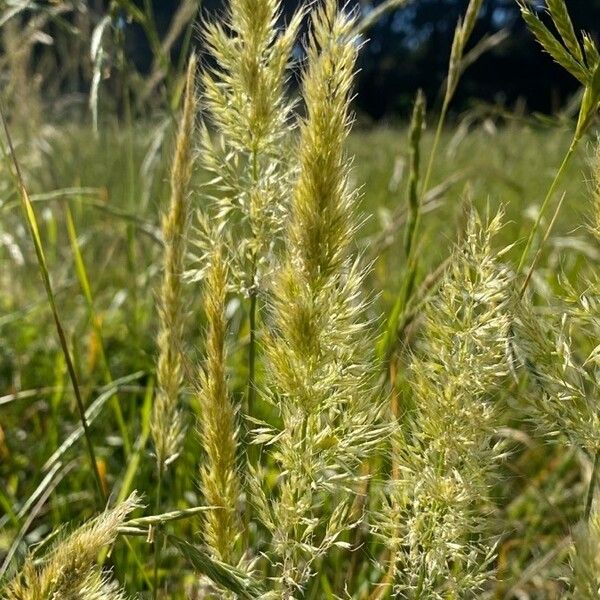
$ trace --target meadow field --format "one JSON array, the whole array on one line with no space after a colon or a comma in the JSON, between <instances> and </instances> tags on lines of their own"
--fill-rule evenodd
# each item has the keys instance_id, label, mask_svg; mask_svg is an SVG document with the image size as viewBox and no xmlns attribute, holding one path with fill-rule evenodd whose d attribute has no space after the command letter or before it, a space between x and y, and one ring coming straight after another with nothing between
<instances>
[{"instance_id":1,"label":"meadow field","mask_svg":"<svg viewBox=\"0 0 600 600\"><path fill-rule=\"evenodd\" d=\"M576 39L562 1L547 3L562 41L552 42L526 7L526 23L555 58L583 82L580 116L509 114L482 105L446 118L472 23L482 3L473 0L457 30L441 116L418 96L410 124L372 125L351 110L356 24L329 0L312 9L313 29L300 93L305 108L289 103L283 80L294 33L273 34L277 1L236 0L229 9L235 44L216 26L207 34L221 66L201 74L193 56L183 77L180 108L131 123L122 115L101 114L97 123L41 119L33 130L24 116L4 112L0 172L0 596L9 600L121 600L125 598L258 599L591 599L600 597L600 511L596 501L600 456L598 361L600 354L600 162L594 118L600 103L600 57L590 38Z\"/></svg>"}]
</instances>

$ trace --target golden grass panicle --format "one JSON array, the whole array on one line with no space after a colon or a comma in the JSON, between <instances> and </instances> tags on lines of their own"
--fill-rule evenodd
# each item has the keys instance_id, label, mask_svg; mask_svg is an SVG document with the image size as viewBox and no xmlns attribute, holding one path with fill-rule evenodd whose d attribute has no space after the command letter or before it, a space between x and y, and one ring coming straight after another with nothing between
<instances>
[{"instance_id":1,"label":"golden grass panicle","mask_svg":"<svg viewBox=\"0 0 600 600\"><path fill-rule=\"evenodd\" d=\"M20 573L11 581L3 592L5 600L39 600L52 598L90 600L120 600L125 597L115 582L110 580L108 573L102 573L97 564L98 556L103 547L113 544L118 534L118 529L125 521L127 515L140 506L139 498L134 492L128 499L83 525L54 546L46 555L40 566L37 566L32 557L27 559Z\"/></svg>"},{"instance_id":2,"label":"golden grass panicle","mask_svg":"<svg viewBox=\"0 0 600 600\"><path fill-rule=\"evenodd\" d=\"M356 228L354 209L356 195L348 187L349 163L343 147L352 121L348 105L358 47L357 40L351 37L353 21L330 14L332 3L328 2L315 16L307 53L307 66L302 83L302 94L306 105L307 117L301 126L297 157L299 172L294 184L289 231L289 242L309 280L325 279L338 272L347 258L349 245Z\"/></svg>"},{"instance_id":3,"label":"golden grass panicle","mask_svg":"<svg viewBox=\"0 0 600 600\"><path fill-rule=\"evenodd\" d=\"M463 598L475 594L486 583L493 551L482 508L488 493L488 477L501 450L493 438L499 415L489 393L507 376L506 350L509 339L513 276L499 261L491 240L501 227L500 214L483 225L474 210L470 217L465 237L454 253L448 270L436 296L425 309L422 341L413 358L409 380L413 394L406 408L406 420L397 423L392 448L399 466L398 479L391 481L389 503L378 519L378 530L391 553L395 584L394 593L403 598Z\"/></svg>"},{"instance_id":4,"label":"golden grass panicle","mask_svg":"<svg viewBox=\"0 0 600 600\"><path fill-rule=\"evenodd\" d=\"M192 56L188 69L182 119L179 128L171 173L171 194L169 210L163 217L162 226L165 248L162 283L160 293L158 344L157 391L152 417L151 428L159 471L163 470L179 454L184 428L184 424L178 405L182 376L183 315L184 311L182 296L186 233L189 217L189 192L188 188L193 166L193 138L197 108L195 83L196 59Z\"/></svg>"},{"instance_id":5,"label":"golden grass panicle","mask_svg":"<svg viewBox=\"0 0 600 600\"><path fill-rule=\"evenodd\" d=\"M213 252L205 281L205 297L204 301L208 326L206 334L206 362L199 381L200 435L206 461L201 468L201 486L207 505L220 507L204 516L205 541L218 560L232 564L236 563L238 555L235 550L237 538L242 530L237 507L240 487L236 467L237 442L238 434L235 411L229 394L226 373L226 321L225 316L228 279L228 269L221 246L217 244Z\"/></svg>"},{"instance_id":6,"label":"golden grass panicle","mask_svg":"<svg viewBox=\"0 0 600 600\"><path fill-rule=\"evenodd\" d=\"M271 267L272 254L270 250L280 237L285 219L289 164L288 139L293 125L292 116L293 102L285 93L292 53L303 15L303 8L295 14L285 29L280 32L277 23L281 10L280 0L231 0L223 22L212 22L206 26L204 37L209 51L216 63L214 67L206 69L202 76L203 106L211 132L205 126L201 134L203 167L215 176L210 188L217 220L229 240L228 251L231 258L232 280L244 294L253 295L260 286L260 280ZM200 230L198 245L202 254L211 254L210 238ZM196 276L203 276L201 268ZM208 264L202 257L201 264Z\"/></svg>"},{"instance_id":7,"label":"golden grass panicle","mask_svg":"<svg viewBox=\"0 0 600 600\"><path fill-rule=\"evenodd\" d=\"M281 415L282 429L259 428L255 442L269 446L281 474L275 499L261 492L260 481L255 481L252 497L262 522L272 533L274 563L279 572L274 598L296 598L311 576L314 563L341 542L340 535L352 526L350 514L351 490L359 478L360 464L382 437L377 423L380 407L371 394L369 347L372 343L361 292L364 271L351 255L351 240L356 227L355 206L357 196L348 184L349 162L343 149L350 125L349 102L358 45L353 35L354 19L338 10L335 0L328 0L314 10L303 87L307 116L302 120L297 148L299 170L294 183L286 248L270 294L269 331L265 334L266 378L265 394Z\"/></svg>"}]
</instances>

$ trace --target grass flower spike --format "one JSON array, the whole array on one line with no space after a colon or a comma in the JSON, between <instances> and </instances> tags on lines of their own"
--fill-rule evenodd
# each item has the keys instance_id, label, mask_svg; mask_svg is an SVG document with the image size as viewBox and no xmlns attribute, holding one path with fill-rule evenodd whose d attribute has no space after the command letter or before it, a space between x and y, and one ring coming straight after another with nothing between
<instances>
[{"instance_id":1,"label":"grass flower spike","mask_svg":"<svg viewBox=\"0 0 600 600\"><path fill-rule=\"evenodd\" d=\"M171 174L171 197L169 211L163 218L163 233L165 246L164 269L160 297L158 345L159 351L157 375L158 388L151 426L158 466L160 472L178 455L182 440L184 425L178 404L182 380L183 310L182 292L186 233L189 216L188 186L193 167L193 137L197 108L195 84L196 60L192 56L188 68L183 113L177 138Z\"/></svg>"},{"instance_id":2,"label":"grass flower spike","mask_svg":"<svg viewBox=\"0 0 600 600\"><path fill-rule=\"evenodd\" d=\"M235 411L229 395L225 370L226 366L226 332L225 309L228 269L220 246L216 246L211 257L209 268L205 282L205 303L208 328L206 335L206 360L205 367L200 376L199 396L201 441L205 452L205 462L201 468L201 487L207 505L220 507L205 514L205 538L216 559L232 564L236 563L235 543L241 531L241 525L237 511L239 488L238 476L236 471L237 431Z\"/></svg>"},{"instance_id":3,"label":"grass flower spike","mask_svg":"<svg viewBox=\"0 0 600 600\"><path fill-rule=\"evenodd\" d=\"M270 330L264 343L267 360L267 388L266 392L281 415L282 427L270 436L262 429L259 441L274 446L273 456L280 469L277 499L269 499L256 487L254 495L259 514L273 537L273 561L279 571L275 598L296 598L312 576L314 565L335 545L345 546L340 535L352 526L349 510L360 464L378 442L382 432L377 427L378 406L369 387L368 325L363 316L365 305L361 297L363 271L352 257L350 243L356 227L355 212L356 195L348 183L349 162L343 149L350 125L349 100L358 45L352 34L354 20L337 10L334 0L328 0L314 12L302 88L307 114L300 126L300 138L297 148L299 169L294 185L285 253L271 292ZM322 510L331 504L331 513Z\"/></svg>"},{"instance_id":4,"label":"grass flower spike","mask_svg":"<svg viewBox=\"0 0 600 600\"><path fill-rule=\"evenodd\" d=\"M231 241L228 248L232 261L232 276L245 295L255 296L262 276L269 269L270 249L280 236L285 218L285 193L289 167L286 152L292 127L292 111L294 104L285 93L292 52L304 11L297 12L283 32L278 31L277 22L282 4L277 0L235 0L230 2L225 23L212 22L206 28L204 37L210 53L215 60L215 67L205 70L202 77L203 96L207 121L214 130L215 137L205 127L202 132L202 164L215 178L212 187L217 221ZM210 255L210 235L207 242L202 235L199 244Z\"/></svg>"}]
</instances>

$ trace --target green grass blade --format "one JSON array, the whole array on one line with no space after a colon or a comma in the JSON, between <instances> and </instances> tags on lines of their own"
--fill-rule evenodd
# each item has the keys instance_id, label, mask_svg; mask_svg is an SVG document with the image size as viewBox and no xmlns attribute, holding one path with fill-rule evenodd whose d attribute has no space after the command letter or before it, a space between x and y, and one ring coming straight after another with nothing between
<instances>
[{"instance_id":1,"label":"green grass blade","mask_svg":"<svg viewBox=\"0 0 600 600\"><path fill-rule=\"evenodd\" d=\"M167 541L177 548L178 551L184 556L197 571L222 587L234 593L239 597L245 600L251 600L260 598L263 592L260 586L248 576L233 567L224 564L214 560L206 553L184 540L173 535L167 535Z\"/></svg>"},{"instance_id":2,"label":"green grass blade","mask_svg":"<svg viewBox=\"0 0 600 600\"><path fill-rule=\"evenodd\" d=\"M110 384L104 387L102 393L90 404L85 413L85 418L88 425L91 425L101 412L106 403L117 394L119 388L138 379L145 374L141 371L116 380ZM42 468L43 471L51 468L81 437L84 433L83 427L80 424L63 442L59 447L46 462Z\"/></svg>"}]
</instances>

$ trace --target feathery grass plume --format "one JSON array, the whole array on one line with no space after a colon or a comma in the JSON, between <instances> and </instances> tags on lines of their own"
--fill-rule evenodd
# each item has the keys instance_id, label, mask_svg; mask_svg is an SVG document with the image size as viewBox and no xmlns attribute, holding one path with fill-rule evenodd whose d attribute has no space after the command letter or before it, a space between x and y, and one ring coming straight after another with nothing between
<instances>
[{"instance_id":1,"label":"feathery grass plume","mask_svg":"<svg viewBox=\"0 0 600 600\"><path fill-rule=\"evenodd\" d=\"M378 519L377 531L390 549L394 572L394 596L401 598L426 598L431 599L475 597L489 578L490 563L494 553L481 506L488 494L488 478L502 448L493 440L499 412L490 395L508 373L505 357L509 335L512 275L498 260L503 255L493 248L492 241L501 226L501 213L484 225L473 210L464 239L454 252L448 271L435 298L426 306L422 346L413 357L409 381L414 395L403 423L397 422L392 448L399 468L399 479L391 481L388 502Z\"/></svg>"},{"instance_id":2,"label":"feathery grass plume","mask_svg":"<svg viewBox=\"0 0 600 600\"><path fill-rule=\"evenodd\" d=\"M287 141L293 125L291 118L294 104L285 93L292 53L303 15L303 8L297 12L283 31L278 32L277 21L281 11L281 0L231 0L223 23L214 21L206 26L204 38L215 65L205 70L201 78L207 122L217 135L213 140L207 126L202 129L202 164L215 178L212 183L217 220L231 241L228 249L232 259L232 275L242 292L251 296L255 293L270 257L269 250L280 236L284 221L289 166L288 162ZM211 239L200 231L199 247L208 255L211 251Z\"/></svg>"},{"instance_id":3,"label":"feathery grass plume","mask_svg":"<svg viewBox=\"0 0 600 600\"><path fill-rule=\"evenodd\" d=\"M153 411L151 426L159 473L179 454L184 428L183 420L178 405L182 374L181 358L183 330L183 316L182 293L186 232L189 216L188 186L193 166L193 137L197 108L195 84L196 58L192 55L188 68L182 119L179 128L171 173L171 195L169 211L164 215L162 226L165 248L163 277L160 293L157 382L158 388Z\"/></svg>"},{"instance_id":4,"label":"feathery grass plume","mask_svg":"<svg viewBox=\"0 0 600 600\"><path fill-rule=\"evenodd\" d=\"M235 542L241 530L241 525L237 511L239 483L236 471L237 431L235 411L228 393L226 374L226 322L225 317L228 270L221 246L217 244L211 256L209 268L205 281L205 297L204 301L208 326L205 345L206 351L206 364L200 376L199 394L200 414L200 434L207 461L201 468L201 479L202 491L208 505L221 507L217 510L207 512L204 518L206 544L218 560L232 564L236 563L238 555L235 550Z\"/></svg>"},{"instance_id":5,"label":"feathery grass plume","mask_svg":"<svg viewBox=\"0 0 600 600\"><path fill-rule=\"evenodd\" d=\"M574 588L571 597L575 600L597 600L600 596L600 514L594 510L588 523L579 523L574 532L574 551L572 559L572 579Z\"/></svg>"},{"instance_id":6,"label":"feathery grass plume","mask_svg":"<svg viewBox=\"0 0 600 600\"><path fill-rule=\"evenodd\" d=\"M299 170L294 184L286 249L271 291L270 326L264 342L267 365L267 395L281 415L282 429L261 428L254 442L270 445L280 472L277 497L272 501L262 491L255 471L253 497L259 517L272 534L272 558L278 570L276 589L269 598L298 598L312 573L314 563L336 545L345 546L340 536L351 527L351 488L357 483L360 463L375 447L382 435L377 423L380 409L371 392L370 369L367 349L370 343L369 324L363 318L365 303L360 294L364 272L351 255L351 239L356 228L355 207L357 195L349 186L349 162L343 147L350 127L349 102L358 46L353 34L354 18L337 11L336 0L328 0L314 10L308 48L308 61L302 85L307 115L300 125L300 137L297 147Z\"/></svg>"},{"instance_id":7,"label":"feathery grass plume","mask_svg":"<svg viewBox=\"0 0 600 600\"><path fill-rule=\"evenodd\" d=\"M598 319L600 312L600 277L586 281L585 292L576 291L567 281L562 281L566 294L563 299L569 304L561 311L554 311L542 319L527 296L523 297L516 313L514 328L513 356L523 367L532 385L528 397L528 410L534 421L547 435L563 438L584 450L594 461L584 511L584 521L588 521L591 513L600 466L600 417L597 410L598 383L595 373L600 355L600 326ZM598 239L600 235L598 227L600 206L598 198L600 172L597 155L592 170L592 220L589 229ZM575 327L579 348L575 349L571 333Z\"/></svg>"},{"instance_id":8,"label":"feathery grass plume","mask_svg":"<svg viewBox=\"0 0 600 600\"><path fill-rule=\"evenodd\" d=\"M206 27L204 39L216 65L204 71L202 78L203 98L209 123L215 130L217 139L213 140L206 125L202 132L202 159L204 168L213 175L215 217L228 249L231 277L238 290L249 298L248 382L244 410L251 416L254 410L258 298L264 276L272 271L274 254L272 250L280 238L285 219L291 167L289 163L288 138L292 128L291 116L294 103L286 95L286 86L292 52L304 12L303 7L297 11L286 28L279 34L276 23L281 11L281 0L230 0L224 25L215 21ZM207 224L209 216L201 215L197 244L202 255L210 254L211 238ZM203 276L202 267L195 274L196 279ZM208 264L203 255L200 264Z\"/></svg>"},{"instance_id":9,"label":"feathery grass plume","mask_svg":"<svg viewBox=\"0 0 600 600\"><path fill-rule=\"evenodd\" d=\"M140 506L138 495L134 492L128 499L83 525L53 547L45 556L39 567L31 556L26 561L20 573L11 581L3 592L5 600L39 600L51 598L87 600L120 600L126 598L116 583L110 580L108 572L103 574L97 565L98 556L103 547L113 544L118 534L118 529L125 521L127 515Z\"/></svg>"}]
</instances>

